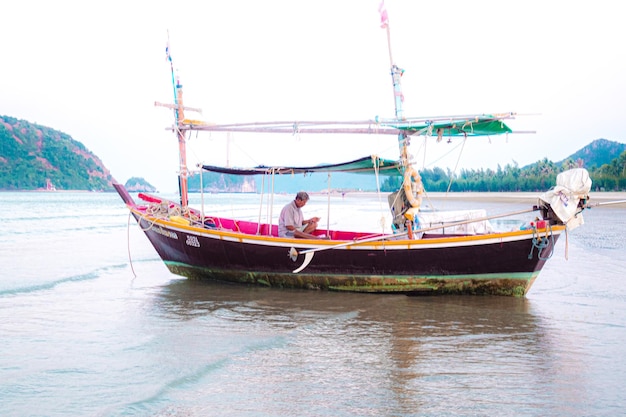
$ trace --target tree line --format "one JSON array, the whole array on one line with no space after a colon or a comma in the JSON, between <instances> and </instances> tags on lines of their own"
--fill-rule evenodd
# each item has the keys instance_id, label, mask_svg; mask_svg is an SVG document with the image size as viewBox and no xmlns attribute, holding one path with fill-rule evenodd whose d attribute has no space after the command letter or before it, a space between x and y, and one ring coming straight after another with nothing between
<instances>
[{"instance_id":1,"label":"tree line","mask_svg":"<svg viewBox=\"0 0 626 417\"><path fill-rule=\"evenodd\" d=\"M581 162L568 159L559 164L546 158L526 167L520 168L517 163L508 164L503 167L499 165L496 170L490 169L463 169L458 173L440 168L424 169L419 171L426 191L437 192L538 192L545 191L556 185L556 178L558 174L566 170L581 166ZM597 168L593 167L588 169L592 182L594 191L626 191L626 151L609 163ZM386 191L397 190L402 184L402 177L390 177L381 184L381 190Z\"/></svg>"}]
</instances>

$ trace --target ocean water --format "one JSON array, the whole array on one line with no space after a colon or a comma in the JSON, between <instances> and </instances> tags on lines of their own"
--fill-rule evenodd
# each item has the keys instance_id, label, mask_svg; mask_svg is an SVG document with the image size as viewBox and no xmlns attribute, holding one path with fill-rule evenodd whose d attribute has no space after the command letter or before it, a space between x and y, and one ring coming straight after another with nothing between
<instances>
[{"instance_id":1,"label":"ocean water","mask_svg":"<svg viewBox=\"0 0 626 417\"><path fill-rule=\"evenodd\" d=\"M94 193L0 193L3 211L0 230L0 416L592 416L623 415L626 401L626 250L626 211L613 205L585 211L586 224L560 239L554 254L526 298L470 296L420 297L282 290L189 281L170 274L133 221L117 195ZM375 229L386 213L386 203L373 197L351 197L335 197L330 217L325 197L314 196L304 212L320 216L333 227ZM279 196L275 208L258 208L259 195L204 195L207 207L223 215L274 216L292 196ZM528 204L496 202L485 204L490 215L527 208ZM514 227L526 218L497 222L499 228ZM465 203L457 200L449 209L461 208ZM201 196L194 195L191 202L198 206Z\"/></svg>"}]
</instances>

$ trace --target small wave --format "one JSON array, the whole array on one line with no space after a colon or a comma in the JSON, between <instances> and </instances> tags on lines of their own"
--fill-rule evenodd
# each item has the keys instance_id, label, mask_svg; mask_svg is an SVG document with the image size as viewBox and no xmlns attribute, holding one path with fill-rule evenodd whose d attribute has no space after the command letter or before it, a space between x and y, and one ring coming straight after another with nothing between
<instances>
[{"instance_id":1,"label":"small wave","mask_svg":"<svg viewBox=\"0 0 626 417\"><path fill-rule=\"evenodd\" d=\"M263 337L258 340L250 342L247 337L244 347L237 351L222 355L214 360L206 363L187 373L167 381L150 395L144 398L126 404L120 409L115 411L109 410L107 415L164 415L162 410L172 410L173 405L170 404L173 392L178 391L188 391L199 385L207 376L216 372L222 372L233 363L233 358L245 356L253 352L269 350L280 347L284 347L287 342L285 337L280 336L267 338ZM174 407L178 408L182 405L178 404ZM156 409L162 409L158 413Z\"/></svg>"},{"instance_id":2,"label":"small wave","mask_svg":"<svg viewBox=\"0 0 626 417\"><path fill-rule=\"evenodd\" d=\"M195 385L199 382L206 376L213 372L224 368L230 361L229 357L224 357L204 365L193 372L183 375L168 382L164 385L155 393L151 397L129 404L130 408L134 407L157 402L163 398L167 392L176 389L188 388Z\"/></svg>"},{"instance_id":3,"label":"small wave","mask_svg":"<svg viewBox=\"0 0 626 417\"><path fill-rule=\"evenodd\" d=\"M33 235L37 236L56 235L60 233L69 233L89 231L100 231L104 232L112 230L124 230L127 228L126 224L96 224L90 223L82 226L73 225L73 227L55 227L33 229L16 227L7 232L6 235L11 235L15 236L20 235ZM4 235L0 230L0 236Z\"/></svg>"},{"instance_id":4,"label":"small wave","mask_svg":"<svg viewBox=\"0 0 626 417\"><path fill-rule=\"evenodd\" d=\"M0 290L0 297L11 296L15 295L33 293L41 291L45 291L53 289L58 286L67 283L71 283L82 282L96 279L101 276L103 272L124 268L129 265L125 262L124 264L120 264L103 267L87 273L66 277L43 283L9 289Z\"/></svg>"}]
</instances>

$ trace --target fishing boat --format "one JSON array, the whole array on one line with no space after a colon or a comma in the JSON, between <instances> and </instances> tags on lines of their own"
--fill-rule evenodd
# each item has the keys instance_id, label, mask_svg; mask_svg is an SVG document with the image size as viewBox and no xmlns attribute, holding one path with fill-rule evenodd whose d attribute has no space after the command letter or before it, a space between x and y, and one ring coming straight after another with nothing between
<instances>
[{"instance_id":1,"label":"fishing boat","mask_svg":"<svg viewBox=\"0 0 626 417\"><path fill-rule=\"evenodd\" d=\"M551 255L560 236L583 223L582 213L592 184L587 171L579 168L558 174L556 186L537 198L537 205L512 213L489 215L483 210L444 212L423 210L422 203L425 192L418 169L414 167L409 151L410 138L425 136L434 140L515 134L506 121L516 118L516 113L477 114L456 116L407 118L403 115L401 82L402 70L390 59L395 109L395 118L375 118L356 121L296 122L292 121L227 124L214 124L186 118L185 113L194 109L184 107L182 85L174 73L168 48L174 91L174 103L165 105L173 110L175 117L174 132L179 144L179 179L180 201L167 200L159 196L139 193L136 201L120 183L114 187L171 273L194 279L207 279L272 287L378 293L427 294L492 294L514 296L525 296ZM302 166L264 166L238 168L203 165L201 170L231 175L260 175L271 180L278 175L324 173L329 175L341 172L371 174L375 178L397 175L403 185L387 196L391 228L387 231L356 231L327 228L316 232L312 238L279 237L276 217L254 221L212 214L189 204L186 142L191 132L243 132L262 136L269 134L377 135L398 140L398 159L386 159L371 154L343 163ZM536 212L535 220L515 230L497 231L491 226L491 219ZM390 27L383 21L388 36Z\"/></svg>"}]
</instances>

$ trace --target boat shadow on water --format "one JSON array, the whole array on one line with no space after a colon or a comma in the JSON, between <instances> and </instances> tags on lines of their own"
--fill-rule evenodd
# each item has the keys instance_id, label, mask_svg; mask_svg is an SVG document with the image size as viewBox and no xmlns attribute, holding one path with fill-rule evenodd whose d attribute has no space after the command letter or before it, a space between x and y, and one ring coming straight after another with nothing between
<instances>
[{"instance_id":1,"label":"boat shadow on water","mask_svg":"<svg viewBox=\"0 0 626 417\"><path fill-rule=\"evenodd\" d=\"M182 280L175 280L161 288L154 301L154 308L174 320L192 321L200 317L215 316L235 322L262 322L272 327L289 328L323 321L332 320L359 333L374 328L381 330L389 336L419 340L430 337L471 337L486 336L517 337L540 349L549 332L543 325L543 319L533 313L532 300L497 296L466 297L461 295L442 295L434 297L413 297L397 294L369 294L266 288L208 281Z\"/></svg>"},{"instance_id":2,"label":"boat shadow on water","mask_svg":"<svg viewBox=\"0 0 626 417\"><path fill-rule=\"evenodd\" d=\"M384 362L392 388L399 398L404 398L409 391L423 395L441 379L454 378L471 386L479 386L495 395L503 383L533 391L558 383L558 375L570 365L561 361L558 346L568 346L570 341L541 316L541 306L534 306L530 299L493 296L469 297L454 295L431 297L411 297L395 294L378 295L283 289L272 289L211 282L176 280L162 287L154 300L154 309L174 320L195 326L213 323L217 328L242 335L279 335L285 341L264 351L264 361L282 360L286 357L312 357L332 368L337 361L358 364ZM562 393L570 399L579 396L574 385ZM207 338L218 342L224 335L219 331ZM496 375L501 382L488 381ZM202 332L213 333L208 327Z\"/></svg>"}]
</instances>

